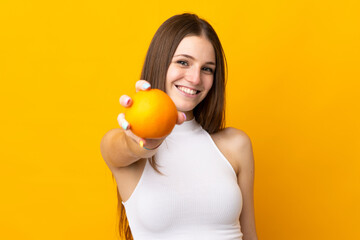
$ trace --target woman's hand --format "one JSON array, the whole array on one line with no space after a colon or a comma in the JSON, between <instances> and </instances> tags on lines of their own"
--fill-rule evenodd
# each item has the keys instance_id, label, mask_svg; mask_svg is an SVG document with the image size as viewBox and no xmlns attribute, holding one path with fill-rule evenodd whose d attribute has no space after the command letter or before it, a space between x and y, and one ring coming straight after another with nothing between
<instances>
[{"instance_id":1,"label":"woman's hand","mask_svg":"<svg viewBox=\"0 0 360 240\"><path fill-rule=\"evenodd\" d=\"M118 121L119 125L123 128L126 135L132 139L140 145L140 146L150 150L155 149L159 146L166 137L157 139L144 139L140 137L135 135L131 130L131 125L126 121L125 117L126 117L124 113L120 113L118 116ZM138 81L137 81L135 86L136 90L136 92L141 91L145 91L151 88L151 87L150 83L144 80L140 80ZM132 99L128 96L123 94L120 98L120 104L124 107L129 108L127 107L131 107L132 103ZM182 112L178 112L178 115L177 124L182 124L186 119L186 115Z\"/></svg>"}]
</instances>

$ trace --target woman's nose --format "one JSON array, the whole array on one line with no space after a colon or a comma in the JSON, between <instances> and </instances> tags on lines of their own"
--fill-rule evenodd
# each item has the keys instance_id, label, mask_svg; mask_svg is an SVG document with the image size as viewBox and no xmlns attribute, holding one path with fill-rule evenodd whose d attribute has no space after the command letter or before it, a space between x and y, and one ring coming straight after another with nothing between
<instances>
[{"instance_id":1,"label":"woman's nose","mask_svg":"<svg viewBox=\"0 0 360 240\"><path fill-rule=\"evenodd\" d=\"M201 81L201 74L200 74L201 72L199 68L193 67L188 71L186 80L190 82L194 85L196 85L200 83Z\"/></svg>"}]
</instances>

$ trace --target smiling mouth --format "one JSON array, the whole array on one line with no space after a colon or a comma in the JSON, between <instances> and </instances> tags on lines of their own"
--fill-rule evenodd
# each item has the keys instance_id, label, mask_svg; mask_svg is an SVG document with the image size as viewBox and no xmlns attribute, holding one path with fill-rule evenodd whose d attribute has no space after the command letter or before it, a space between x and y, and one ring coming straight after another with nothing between
<instances>
[{"instance_id":1,"label":"smiling mouth","mask_svg":"<svg viewBox=\"0 0 360 240\"><path fill-rule=\"evenodd\" d=\"M177 89L178 89L184 93L191 95L195 95L201 92L201 91L194 89L178 85L175 85Z\"/></svg>"}]
</instances>

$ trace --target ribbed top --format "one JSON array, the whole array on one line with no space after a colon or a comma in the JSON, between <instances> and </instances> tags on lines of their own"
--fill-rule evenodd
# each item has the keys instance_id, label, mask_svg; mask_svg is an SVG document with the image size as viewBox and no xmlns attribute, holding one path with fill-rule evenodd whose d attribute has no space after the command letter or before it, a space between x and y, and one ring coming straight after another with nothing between
<instances>
[{"instance_id":1,"label":"ribbed top","mask_svg":"<svg viewBox=\"0 0 360 240\"><path fill-rule=\"evenodd\" d=\"M242 198L240 189L237 183L236 175L231 165L219 150L208 133L193 119L185 122L181 125L176 125L172 132L163 142L155 156L160 174L155 171L147 161L140 180L131 196L124 204L132 233L135 240L155 240L159 239L192 240L236 240L243 239L239 223L239 218L242 206Z\"/></svg>"},{"instance_id":2,"label":"ribbed top","mask_svg":"<svg viewBox=\"0 0 360 240\"><path fill-rule=\"evenodd\" d=\"M188 134L196 130L202 130L202 129L201 125L196 122L195 118L191 119L193 120L185 121L183 124L179 125L175 125L175 126L170 136L176 134Z\"/></svg>"}]
</instances>

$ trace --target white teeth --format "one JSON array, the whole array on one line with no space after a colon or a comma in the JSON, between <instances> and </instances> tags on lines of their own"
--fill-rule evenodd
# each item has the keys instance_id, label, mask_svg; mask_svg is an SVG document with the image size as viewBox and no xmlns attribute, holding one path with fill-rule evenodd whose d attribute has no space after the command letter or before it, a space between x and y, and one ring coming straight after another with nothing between
<instances>
[{"instance_id":1,"label":"white teeth","mask_svg":"<svg viewBox=\"0 0 360 240\"><path fill-rule=\"evenodd\" d=\"M198 92L195 90L193 90L185 87L179 86L178 89L186 93L192 95L194 95Z\"/></svg>"}]
</instances>

